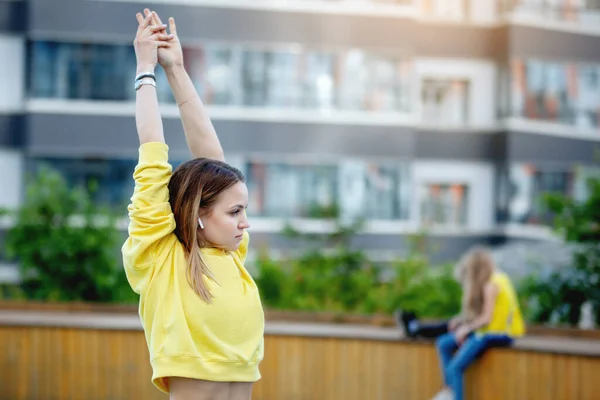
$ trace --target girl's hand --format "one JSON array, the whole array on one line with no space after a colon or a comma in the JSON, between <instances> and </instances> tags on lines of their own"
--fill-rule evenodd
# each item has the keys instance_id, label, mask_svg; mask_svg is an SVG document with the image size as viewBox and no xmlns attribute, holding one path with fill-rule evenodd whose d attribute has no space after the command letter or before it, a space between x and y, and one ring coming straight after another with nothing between
<instances>
[{"instance_id":1,"label":"girl's hand","mask_svg":"<svg viewBox=\"0 0 600 400\"><path fill-rule=\"evenodd\" d=\"M170 17L169 20L169 33L173 36L169 42L171 46L167 48L158 48L158 63L166 70L173 67L178 67L184 65L182 46L177 34L176 24L174 18ZM166 26L162 24L161 20L157 13L146 8L144 12L146 16L152 15L153 19L153 26L163 26L165 28L157 32L166 35Z\"/></svg>"},{"instance_id":2,"label":"girl's hand","mask_svg":"<svg viewBox=\"0 0 600 400\"><path fill-rule=\"evenodd\" d=\"M456 341L458 345L462 345L462 344L469 334L470 332L469 327L465 325L460 325L456 330L454 334L455 336Z\"/></svg>"},{"instance_id":3,"label":"girl's hand","mask_svg":"<svg viewBox=\"0 0 600 400\"><path fill-rule=\"evenodd\" d=\"M455 331L459 326L461 322L461 318L459 317L454 317L449 321L448 326L448 330L451 331Z\"/></svg>"},{"instance_id":4,"label":"girl's hand","mask_svg":"<svg viewBox=\"0 0 600 400\"><path fill-rule=\"evenodd\" d=\"M165 26L155 26L151 25L153 18L152 14L145 18L139 13L135 15L139 24L136 36L133 42L137 61L137 73L154 71L158 60L158 49L171 47L169 42L174 36L163 33L156 33L165 29Z\"/></svg>"}]
</instances>

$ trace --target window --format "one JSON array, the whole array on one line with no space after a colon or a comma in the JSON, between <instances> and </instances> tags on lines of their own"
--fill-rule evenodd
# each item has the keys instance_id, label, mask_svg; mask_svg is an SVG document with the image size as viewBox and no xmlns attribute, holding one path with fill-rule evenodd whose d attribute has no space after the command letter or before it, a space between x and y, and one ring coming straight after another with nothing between
<instances>
[{"instance_id":1,"label":"window","mask_svg":"<svg viewBox=\"0 0 600 400\"><path fill-rule=\"evenodd\" d=\"M29 49L30 53L31 65L29 78L30 94L32 96L41 98L50 97L55 97L57 94L57 79L47 79L50 77L57 76L56 63L57 44L48 42L32 42ZM45 70L47 74L40 73Z\"/></svg>"},{"instance_id":2,"label":"window","mask_svg":"<svg viewBox=\"0 0 600 400\"><path fill-rule=\"evenodd\" d=\"M340 85L338 99L338 104L341 109L348 110L361 110L365 108L365 99L369 77L365 60L367 55L362 51L358 50L352 50L339 57L338 62Z\"/></svg>"},{"instance_id":3,"label":"window","mask_svg":"<svg viewBox=\"0 0 600 400\"><path fill-rule=\"evenodd\" d=\"M266 55L266 71L267 79L266 83L267 87L266 104L269 107L279 107L296 108L300 107L302 94L301 87L301 58L299 53L291 52L268 52Z\"/></svg>"},{"instance_id":4,"label":"window","mask_svg":"<svg viewBox=\"0 0 600 400\"><path fill-rule=\"evenodd\" d=\"M303 85L303 106L307 108L314 108L327 110L333 108L335 96L334 73L334 56L326 53L309 51L305 55L305 71Z\"/></svg>"},{"instance_id":5,"label":"window","mask_svg":"<svg viewBox=\"0 0 600 400\"><path fill-rule=\"evenodd\" d=\"M369 61L368 67L370 79L367 86L366 97L366 108L370 110L385 111L393 111L399 109L399 93L401 89L397 74L397 68L396 61L392 59L384 57L372 56Z\"/></svg>"},{"instance_id":6,"label":"window","mask_svg":"<svg viewBox=\"0 0 600 400\"><path fill-rule=\"evenodd\" d=\"M236 105L241 103L240 92L235 90L239 85L239 74L237 58L238 54L234 49L225 46L213 45L208 45L202 49L184 49L184 59L186 63L186 68L189 72L191 77L203 100L206 104L227 105Z\"/></svg>"},{"instance_id":7,"label":"window","mask_svg":"<svg viewBox=\"0 0 600 400\"><path fill-rule=\"evenodd\" d=\"M578 71L572 73L577 74L574 78L578 84L576 89L579 96L579 107L576 114L575 123L578 127L585 128L596 128L600 126L600 65L586 65L580 67Z\"/></svg>"},{"instance_id":8,"label":"window","mask_svg":"<svg viewBox=\"0 0 600 400\"><path fill-rule=\"evenodd\" d=\"M420 189L421 193L420 196L421 202L420 206L421 214L421 222L426 225L463 226L467 226L468 194L468 186L462 183L446 184L438 184L433 183L422 185Z\"/></svg>"},{"instance_id":9,"label":"window","mask_svg":"<svg viewBox=\"0 0 600 400\"><path fill-rule=\"evenodd\" d=\"M556 63L534 60L514 60L512 64L512 112L514 116L521 116L528 119L541 120L574 126L584 129L595 129L600 126L600 65L565 63Z\"/></svg>"},{"instance_id":10,"label":"window","mask_svg":"<svg viewBox=\"0 0 600 400\"><path fill-rule=\"evenodd\" d=\"M81 186L86 188L95 187L94 200L100 204L109 204L117 207L121 207L126 205L133 191L134 182L132 176L136 161L132 160L84 159L74 158L37 158L32 160L31 165L34 170L44 165L49 167L59 172L71 186Z\"/></svg>"},{"instance_id":11,"label":"window","mask_svg":"<svg viewBox=\"0 0 600 400\"><path fill-rule=\"evenodd\" d=\"M127 97L127 92L131 92L131 85L125 85L131 78L131 72L135 70L135 66L132 51L129 47L122 46L100 45L92 45L87 49L89 60L89 77L85 78L91 80L89 87L90 91L89 98L95 100L125 100Z\"/></svg>"},{"instance_id":12,"label":"window","mask_svg":"<svg viewBox=\"0 0 600 400\"><path fill-rule=\"evenodd\" d=\"M409 172L407 168L403 167L379 165L375 164L366 164L364 209L363 216L372 219L408 219L409 178Z\"/></svg>"},{"instance_id":13,"label":"window","mask_svg":"<svg viewBox=\"0 0 600 400\"><path fill-rule=\"evenodd\" d=\"M243 51L242 76L243 104L249 106L264 106L267 94L266 91L267 79L266 72L267 64L266 53L262 51Z\"/></svg>"},{"instance_id":14,"label":"window","mask_svg":"<svg viewBox=\"0 0 600 400\"><path fill-rule=\"evenodd\" d=\"M270 217L290 218L295 217L313 218L332 217L336 215L353 218L362 217L370 219L407 219L409 199L409 173L407 165L380 165L358 161L344 161L336 165L300 164L286 163L252 162L247 164L246 173L250 199L249 214Z\"/></svg>"},{"instance_id":15,"label":"window","mask_svg":"<svg viewBox=\"0 0 600 400\"><path fill-rule=\"evenodd\" d=\"M591 178L600 179L600 167L583 165L577 165L570 167L555 168L539 166L531 164L516 164L500 168L497 175L497 184L496 221L500 223L543 224L548 224L552 222L552 216L545 207L541 197L548 193L558 193L569 197L579 202L585 201L590 194L586 182Z\"/></svg>"},{"instance_id":16,"label":"window","mask_svg":"<svg viewBox=\"0 0 600 400\"><path fill-rule=\"evenodd\" d=\"M597 24L600 20L600 0L503 0L500 7L503 12L513 12L519 14L525 14L529 16L536 16L540 18L548 18L553 20L577 22L588 24Z\"/></svg>"},{"instance_id":17,"label":"window","mask_svg":"<svg viewBox=\"0 0 600 400\"><path fill-rule=\"evenodd\" d=\"M247 176L250 200L249 213L254 215L285 218L300 217L318 217L335 207L336 195L336 183L335 168L331 166L295 165L274 163L250 162L247 167Z\"/></svg>"},{"instance_id":18,"label":"window","mask_svg":"<svg viewBox=\"0 0 600 400\"><path fill-rule=\"evenodd\" d=\"M451 20L460 20L467 17L465 0L423 0L423 12L425 16Z\"/></svg>"},{"instance_id":19,"label":"window","mask_svg":"<svg viewBox=\"0 0 600 400\"><path fill-rule=\"evenodd\" d=\"M358 161L344 161L338 166L339 186L339 202L341 214L346 217L388 220L407 219L409 214L410 184L410 174L408 165L404 164L397 165L391 164L383 165Z\"/></svg>"},{"instance_id":20,"label":"window","mask_svg":"<svg viewBox=\"0 0 600 400\"><path fill-rule=\"evenodd\" d=\"M594 166L577 166L574 170L573 200L580 202L586 201L591 194L588 187L588 180L592 178L600 181L600 167Z\"/></svg>"},{"instance_id":21,"label":"window","mask_svg":"<svg viewBox=\"0 0 600 400\"><path fill-rule=\"evenodd\" d=\"M239 165L246 178L249 194L249 215L276 218L331 218L339 215L372 219L393 220L408 218L410 197L410 180L408 164L375 164L360 160L326 164L312 163L296 163L245 159L240 156ZM100 204L106 204L121 208L128 203L133 191L134 182L132 176L137 161L133 159L75 158L40 157L29 160L30 171L45 165L57 170L71 186L96 187L93 200ZM171 162L174 170L180 163L177 159Z\"/></svg>"},{"instance_id":22,"label":"window","mask_svg":"<svg viewBox=\"0 0 600 400\"><path fill-rule=\"evenodd\" d=\"M131 100L135 98L132 81L135 70L135 57L134 50L129 46L121 46L97 44L79 44L57 43L40 41L31 43L31 53L32 65L30 69L29 92L31 97L43 97L75 99L119 101ZM165 101L172 101L171 95L166 77L161 69L157 69L157 85L159 89L159 99Z\"/></svg>"},{"instance_id":23,"label":"window","mask_svg":"<svg viewBox=\"0 0 600 400\"><path fill-rule=\"evenodd\" d=\"M359 110L382 111L387 112L400 111L407 112L411 106L406 100L410 96L408 86L410 79L406 62L393 57L368 54L360 50L352 50L340 56L338 60L339 76L339 87L338 104L341 109L348 110Z\"/></svg>"},{"instance_id":24,"label":"window","mask_svg":"<svg viewBox=\"0 0 600 400\"><path fill-rule=\"evenodd\" d=\"M409 112L411 103L412 64L400 56L371 54L358 49L338 52L317 50L296 45L288 47L262 48L247 45L214 43L209 42L198 48L184 48L184 60L192 81L206 104L287 109L345 110L379 112ZM30 43L31 67L29 73L29 93L32 98L55 98L112 101L135 101L135 93L132 89L132 73L135 69L135 54L130 46L76 43L59 43L41 41ZM158 95L161 102L175 102L164 71L159 67L156 71Z\"/></svg>"},{"instance_id":25,"label":"window","mask_svg":"<svg viewBox=\"0 0 600 400\"><path fill-rule=\"evenodd\" d=\"M70 186L80 186L86 188L94 187L93 199L96 203L114 206L120 211L130 200L134 187L133 172L138 160L132 159L83 158L36 157L28 160L28 167L30 171L35 171L43 166L49 167L62 175ZM169 163L173 166L173 170L180 164L180 160L170 160Z\"/></svg>"},{"instance_id":26,"label":"window","mask_svg":"<svg viewBox=\"0 0 600 400\"><path fill-rule=\"evenodd\" d=\"M551 218L551 214L544 204L543 195L549 193L564 194L570 196L572 195L573 181L573 175L572 171L535 171L533 177L533 197L531 214L529 222L536 223L550 222Z\"/></svg>"},{"instance_id":27,"label":"window","mask_svg":"<svg viewBox=\"0 0 600 400\"><path fill-rule=\"evenodd\" d=\"M466 124L468 120L468 81L464 80L451 79L434 79L428 78L423 80L422 91L421 95L423 111L422 116L424 122L431 123L456 124Z\"/></svg>"},{"instance_id":28,"label":"window","mask_svg":"<svg viewBox=\"0 0 600 400\"><path fill-rule=\"evenodd\" d=\"M539 167L532 164L518 164L510 167L509 178L509 206L508 211L509 221L513 222L531 224L542 224L550 222L552 217L544 205L543 199L543 195L549 193L557 193L572 196L574 187L574 180L575 176L572 168L566 168L560 169Z\"/></svg>"}]
</instances>

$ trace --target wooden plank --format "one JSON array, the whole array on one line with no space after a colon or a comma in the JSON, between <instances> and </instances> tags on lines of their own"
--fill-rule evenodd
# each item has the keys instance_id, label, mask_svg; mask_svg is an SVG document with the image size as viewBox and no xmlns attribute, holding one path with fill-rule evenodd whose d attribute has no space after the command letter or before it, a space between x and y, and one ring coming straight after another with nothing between
<instances>
[{"instance_id":1,"label":"wooden plank","mask_svg":"<svg viewBox=\"0 0 600 400\"><path fill-rule=\"evenodd\" d=\"M397 398L412 400L431 398L443 385L435 347L431 343L378 340L362 340L347 338L266 335L265 340L265 358L261 366L262 380L255 385L253 400L307 400L311 399L378 400ZM0 362L3 390L0 399L22 400L85 399L93 400L108 399L115 400L137 398L165 400L169 397L157 390L150 381L152 373L143 332L131 330L104 330L51 327L0 327ZM467 399L574 399L593 400L600 392L600 357L592 357L535 352L515 349L492 349L472 365L466 373L465 390Z\"/></svg>"},{"instance_id":2,"label":"wooden plank","mask_svg":"<svg viewBox=\"0 0 600 400\"><path fill-rule=\"evenodd\" d=\"M598 382L600 379L600 358L582 357L579 361L579 383L580 387L579 398L583 400L595 400L599 398L599 387Z\"/></svg>"}]
</instances>

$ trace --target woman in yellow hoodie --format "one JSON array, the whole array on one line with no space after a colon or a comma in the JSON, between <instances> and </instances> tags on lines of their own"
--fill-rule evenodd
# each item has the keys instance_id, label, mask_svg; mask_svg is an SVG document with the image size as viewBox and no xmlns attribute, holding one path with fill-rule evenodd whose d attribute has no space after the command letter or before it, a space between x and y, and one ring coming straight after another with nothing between
<instances>
[{"instance_id":1,"label":"woman in yellow hoodie","mask_svg":"<svg viewBox=\"0 0 600 400\"><path fill-rule=\"evenodd\" d=\"M134 172L135 188L129 207L129 236L122 248L123 263L128 280L133 290L140 295L139 312L147 341L153 373L152 383L175 400L246 400L251 398L252 384L260 378L258 366L263 357L264 315L257 288L244 266L249 242L247 212L248 194L243 175L236 169L225 163L223 152L217 136L183 64L183 58L174 20L169 21L169 34L156 15L145 9L146 17L137 13L139 25L134 44L137 59L136 94L136 125L140 142L138 163ZM174 172L168 162L168 148L165 143L156 90L154 70L158 63L164 68L179 108L187 141L196 159L181 164Z\"/></svg>"},{"instance_id":2,"label":"woman in yellow hoodie","mask_svg":"<svg viewBox=\"0 0 600 400\"><path fill-rule=\"evenodd\" d=\"M457 265L457 274L463 288L462 306L463 314L452 322L459 327L437 338L436 343L442 369L445 386L434 398L434 400L463 400L463 375L468 366L489 348L507 346L511 345L515 339L525 334L525 326L518 302L518 298L510 279L506 274L495 267L491 254L483 248L476 248L464 255Z\"/></svg>"}]
</instances>

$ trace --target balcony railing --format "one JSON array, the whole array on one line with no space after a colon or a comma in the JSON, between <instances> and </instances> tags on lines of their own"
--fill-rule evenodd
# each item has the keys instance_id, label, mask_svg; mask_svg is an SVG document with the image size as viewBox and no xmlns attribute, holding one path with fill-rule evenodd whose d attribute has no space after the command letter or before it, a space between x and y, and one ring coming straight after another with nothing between
<instances>
[{"instance_id":1,"label":"balcony railing","mask_svg":"<svg viewBox=\"0 0 600 400\"><path fill-rule=\"evenodd\" d=\"M541 18L553 21L560 21L580 23L592 26L593 25L600 26L600 1L596 0L584 1L573 0L551 1L531 1L505 0L500 3L500 12L503 14L511 14L515 16Z\"/></svg>"}]
</instances>

